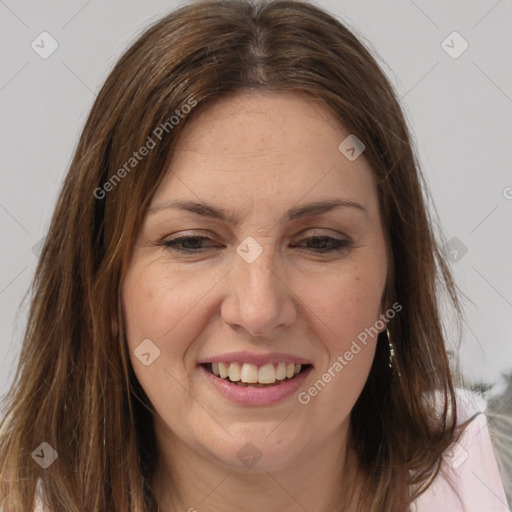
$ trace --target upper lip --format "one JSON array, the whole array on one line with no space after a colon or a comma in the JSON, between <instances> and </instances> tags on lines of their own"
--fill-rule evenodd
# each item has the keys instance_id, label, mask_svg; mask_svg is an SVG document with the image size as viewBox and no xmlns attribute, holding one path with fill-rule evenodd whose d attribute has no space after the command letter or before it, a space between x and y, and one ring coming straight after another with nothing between
<instances>
[{"instance_id":1,"label":"upper lip","mask_svg":"<svg viewBox=\"0 0 512 512\"><path fill-rule=\"evenodd\" d=\"M251 363L260 366L271 363L276 364L281 362L286 363L302 364L303 365L312 364L310 360L289 354L281 353L273 353L259 354L246 351L240 352L232 352L205 358L199 360L197 364L216 363L230 363L234 362L243 363Z\"/></svg>"}]
</instances>

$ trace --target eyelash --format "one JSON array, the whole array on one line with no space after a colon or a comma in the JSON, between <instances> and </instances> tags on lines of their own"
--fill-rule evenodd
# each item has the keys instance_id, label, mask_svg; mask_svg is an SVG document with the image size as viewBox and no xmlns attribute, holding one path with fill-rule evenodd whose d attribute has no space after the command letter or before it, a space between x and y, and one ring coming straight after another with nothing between
<instances>
[{"instance_id":1,"label":"eyelash","mask_svg":"<svg viewBox=\"0 0 512 512\"><path fill-rule=\"evenodd\" d=\"M315 236L308 237L302 240L303 241L317 240L328 241L334 244L331 247L318 249L312 248L306 248L317 254L323 254L345 250L350 247L351 243L350 241L335 238L324 235L313 235ZM162 245L171 250L188 254L196 254L205 250L203 249L187 249L179 248L178 245L185 243L191 240L211 240L209 237L191 235L187 236L184 236L163 242Z\"/></svg>"}]
</instances>

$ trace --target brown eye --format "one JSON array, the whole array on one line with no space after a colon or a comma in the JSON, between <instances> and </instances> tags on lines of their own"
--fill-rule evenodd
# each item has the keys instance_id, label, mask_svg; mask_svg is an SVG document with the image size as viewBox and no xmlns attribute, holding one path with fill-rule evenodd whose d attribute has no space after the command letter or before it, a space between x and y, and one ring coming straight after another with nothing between
<instances>
[{"instance_id":1,"label":"brown eye","mask_svg":"<svg viewBox=\"0 0 512 512\"><path fill-rule=\"evenodd\" d=\"M349 240L339 239L323 235L319 235L306 238L301 242L305 242L308 244L305 248L313 251L314 252L323 253L342 250L347 248L350 244Z\"/></svg>"},{"instance_id":2,"label":"brown eye","mask_svg":"<svg viewBox=\"0 0 512 512\"><path fill-rule=\"evenodd\" d=\"M202 241L207 240L211 240L210 238L202 236L182 236L174 239L163 242L163 245L168 248L174 250L181 252L192 253L199 252L205 249L204 247L201 247ZM212 247L206 247L207 249Z\"/></svg>"}]
</instances>

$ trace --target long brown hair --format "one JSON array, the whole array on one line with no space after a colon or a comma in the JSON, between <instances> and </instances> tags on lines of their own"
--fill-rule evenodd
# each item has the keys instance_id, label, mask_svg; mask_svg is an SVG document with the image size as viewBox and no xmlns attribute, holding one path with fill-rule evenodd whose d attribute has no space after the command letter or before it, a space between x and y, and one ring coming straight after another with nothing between
<instances>
[{"instance_id":1,"label":"long brown hair","mask_svg":"<svg viewBox=\"0 0 512 512\"><path fill-rule=\"evenodd\" d=\"M253 3L241 0L195 2L174 11L148 29L122 56L100 91L82 133L62 189L34 278L27 327L15 380L7 397L0 444L0 504L6 512L25 512L31 508L38 478L51 512L145 512L157 509L150 482L157 454L149 400L135 378L127 350L120 297L121 283L146 209L167 168L181 130L202 105L238 91L300 91L323 101L349 131L366 144L364 155L375 173L390 258L385 298L388 304L398 302L404 310L388 324L395 350L394 373L388 369L388 340L380 338L370 376L351 414L352 441L369 478L361 496L362 510L402 512L438 473L441 454L454 438L456 417L455 398L439 313L439 294L442 289L460 313L455 285L441 254L428 211L423 180L413 150L407 127L394 91L369 51L342 23L312 3L283 0ZM44 441L58 453L58 459L45 470L35 463L31 453ZM444 397L444 409L439 417L428 397L436 390ZM130 160L151 139L155 143L142 159Z\"/></svg>"}]
</instances>

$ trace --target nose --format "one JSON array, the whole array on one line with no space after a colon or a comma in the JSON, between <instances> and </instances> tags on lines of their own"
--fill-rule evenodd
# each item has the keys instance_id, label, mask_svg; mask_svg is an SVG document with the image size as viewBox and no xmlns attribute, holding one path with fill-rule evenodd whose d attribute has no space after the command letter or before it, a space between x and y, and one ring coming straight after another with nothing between
<instances>
[{"instance_id":1,"label":"nose","mask_svg":"<svg viewBox=\"0 0 512 512\"><path fill-rule=\"evenodd\" d=\"M264 337L269 337L278 329L292 325L297 319L297 299L290 286L284 272L275 271L272 256L268 250L264 250L262 254L252 263L248 263L241 258L237 257L233 268L227 275L228 294L222 304L221 311L221 317L228 325L237 330L244 329L253 336Z\"/></svg>"}]
</instances>

